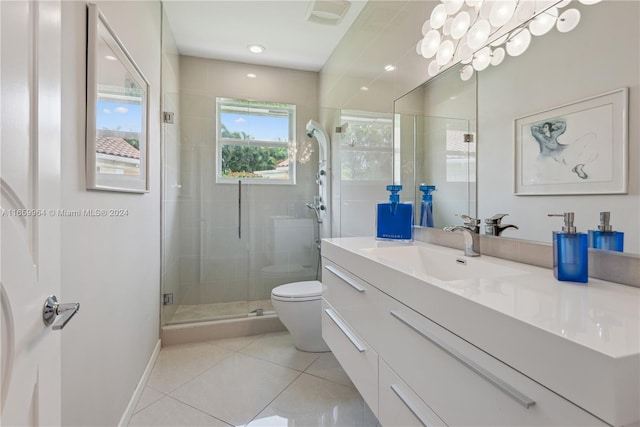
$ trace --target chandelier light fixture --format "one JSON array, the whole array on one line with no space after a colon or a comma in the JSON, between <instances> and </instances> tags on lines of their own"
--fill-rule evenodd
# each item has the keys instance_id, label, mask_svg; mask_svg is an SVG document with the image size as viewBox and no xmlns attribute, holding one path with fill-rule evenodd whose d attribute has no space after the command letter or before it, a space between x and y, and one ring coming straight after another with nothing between
<instances>
[{"instance_id":1,"label":"chandelier light fixture","mask_svg":"<svg viewBox=\"0 0 640 427\"><path fill-rule=\"evenodd\" d=\"M490 66L498 66L507 55L518 56L524 53L530 45L533 36L542 36L555 27L563 34L574 29L580 21L580 13L578 9L566 8L573 0L440 0L440 4L436 6L422 28L423 38L419 40L416 46L417 53L430 61L427 69L430 77L458 62L464 64L460 72L462 80L469 80L475 71L481 71ZM581 4L589 5L597 3L602 0L578 0Z\"/></svg>"}]
</instances>

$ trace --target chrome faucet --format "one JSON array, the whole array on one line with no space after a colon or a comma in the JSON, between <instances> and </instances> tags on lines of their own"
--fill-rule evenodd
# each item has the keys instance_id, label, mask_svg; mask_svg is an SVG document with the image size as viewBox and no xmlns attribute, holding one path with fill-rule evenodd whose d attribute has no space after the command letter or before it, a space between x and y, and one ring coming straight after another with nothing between
<instances>
[{"instance_id":1,"label":"chrome faucet","mask_svg":"<svg viewBox=\"0 0 640 427\"><path fill-rule=\"evenodd\" d=\"M465 226L451 226L445 228L445 231L453 232L458 231L462 231L464 238L464 256L471 257L476 257L481 256L477 248L478 244L479 234L471 230Z\"/></svg>"},{"instance_id":2,"label":"chrome faucet","mask_svg":"<svg viewBox=\"0 0 640 427\"><path fill-rule=\"evenodd\" d=\"M455 214L464 220L463 226L448 226L443 229L446 231L454 231L453 228L458 227L462 227L468 230L473 233L478 234L480 229L479 225L480 223L480 219L470 217L470 216L462 214Z\"/></svg>"},{"instance_id":3,"label":"chrome faucet","mask_svg":"<svg viewBox=\"0 0 640 427\"><path fill-rule=\"evenodd\" d=\"M485 234L489 235L498 236L506 229L510 228L519 229L517 226L509 224L507 225L501 225L501 220L509 214L497 214L492 217L485 219Z\"/></svg>"}]
</instances>

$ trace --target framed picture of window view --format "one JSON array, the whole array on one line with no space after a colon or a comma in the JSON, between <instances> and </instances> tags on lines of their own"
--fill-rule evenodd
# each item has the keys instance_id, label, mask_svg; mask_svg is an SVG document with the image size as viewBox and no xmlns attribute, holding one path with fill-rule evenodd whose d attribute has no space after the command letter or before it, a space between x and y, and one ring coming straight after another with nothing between
<instances>
[{"instance_id":1,"label":"framed picture of window view","mask_svg":"<svg viewBox=\"0 0 640 427\"><path fill-rule=\"evenodd\" d=\"M627 194L628 176L628 88L623 88L515 119L515 195L568 195L591 194Z\"/></svg>"},{"instance_id":2,"label":"framed picture of window view","mask_svg":"<svg viewBox=\"0 0 640 427\"><path fill-rule=\"evenodd\" d=\"M149 190L148 169L148 109L149 83L95 4L88 4L87 14L87 103L86 132L86 172L87 188L91 190L119 191L123 192L144 193Z\"/></svg>"}]
</instances>

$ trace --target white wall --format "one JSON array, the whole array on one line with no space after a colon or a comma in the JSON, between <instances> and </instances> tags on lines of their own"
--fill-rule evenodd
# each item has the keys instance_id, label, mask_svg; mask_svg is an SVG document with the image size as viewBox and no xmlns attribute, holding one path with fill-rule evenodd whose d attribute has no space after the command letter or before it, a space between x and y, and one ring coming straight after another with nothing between
<instances>
[{"instance_id":1,"label":"white wall","mask_svg":"<svg viewBox=\"0 0 640 427\"><path fill-rule=\"evenodd\" d=\"M546 213L576 212L576 226L582 232L597 227L600 211L611 211L611 222L615 228L626 233L625 251L640 253L640 173L638 166L640 155L640 102L640 34L638 24L640 3L635 1L608 1L590 6L574 5L582 10L582 20L572 32L562 35L554 29L545 36L534 38L528 50L518 58L508 58L498 67L488 69L478 74L478 118L479 140L478 186L479 214L482 219L500 212L509 214L505 221L519 226L521 230L510 232L509 236L538 241L551 241L551 231L561 229L562 219L547 218ZM629 195L551 196L513 196L513 120L517 118L611 91L623 87L629 87Z\"/></svg>"},{"instance_id":2,"label":"white wall","mask_svg":"<svg viewBox=\"0 0 640 427\"><path fill-rule=\"evenodd\" d=\"M82 217L62 218L62 292L64 301L80 301L81 310L62 332L62 407L63 426L117 425L141 376L159 337L160 229L160 137L159 132L161 11L159 2L97 2L98 6L150 82L149 171L151 192L142 195L110 192L85 191L85 61L86 3L68 1L63 3L63 69L62 206L67 209L98 208L112 208L127 209L127 217L109 218Z\"/></svg>"}]
</instances>

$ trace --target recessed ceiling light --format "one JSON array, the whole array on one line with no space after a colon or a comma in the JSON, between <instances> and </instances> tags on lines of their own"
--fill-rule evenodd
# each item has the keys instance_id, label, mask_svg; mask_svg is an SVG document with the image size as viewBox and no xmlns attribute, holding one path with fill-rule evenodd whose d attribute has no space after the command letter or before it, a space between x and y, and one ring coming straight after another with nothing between
<instances>
[{"instance_id":1,"label":"recessed ceiling light","mask_svg":"<svg viewBox=\"0 0 640 427\"><path fill-rule=\"evenodd\" d=\"M253 79L257 77L257 75L252 73L250 73L246 75L248 76L246 77Z\"/></svg>"},{"instance_id":2,"label":"recessed ceiling light","mask_svg":"<svg viewBox=\"0 0 640 427\"><path fill-rule=\"evenodd\" d=\"M258 54L264 52L265 50L265 48L264 47L260 45L255 44L253 45L249 45L248 48L250 52Z\"/></svg>"},{"instance_id":3,"label":"recessed ceiling light","mask_svg":"<svg viewBox=\"0 0 640 427\"><path fill-rule=\"evenodd\" d=\"M359 89L362 91L368 91L369 89L368 87L364 86L363 86Z\"/></svg>"},{"instance_id":4,"label":"recessed ceiling light","mask_svg":"<svg viewBox=\"0 0 640 427\"><path fill-rule=\"evenodd\" d=\"M384 67L385 71L391 72L389 71L393 71L397 68L393 65L389 64Z\"/></svg>"}]
</instances>

